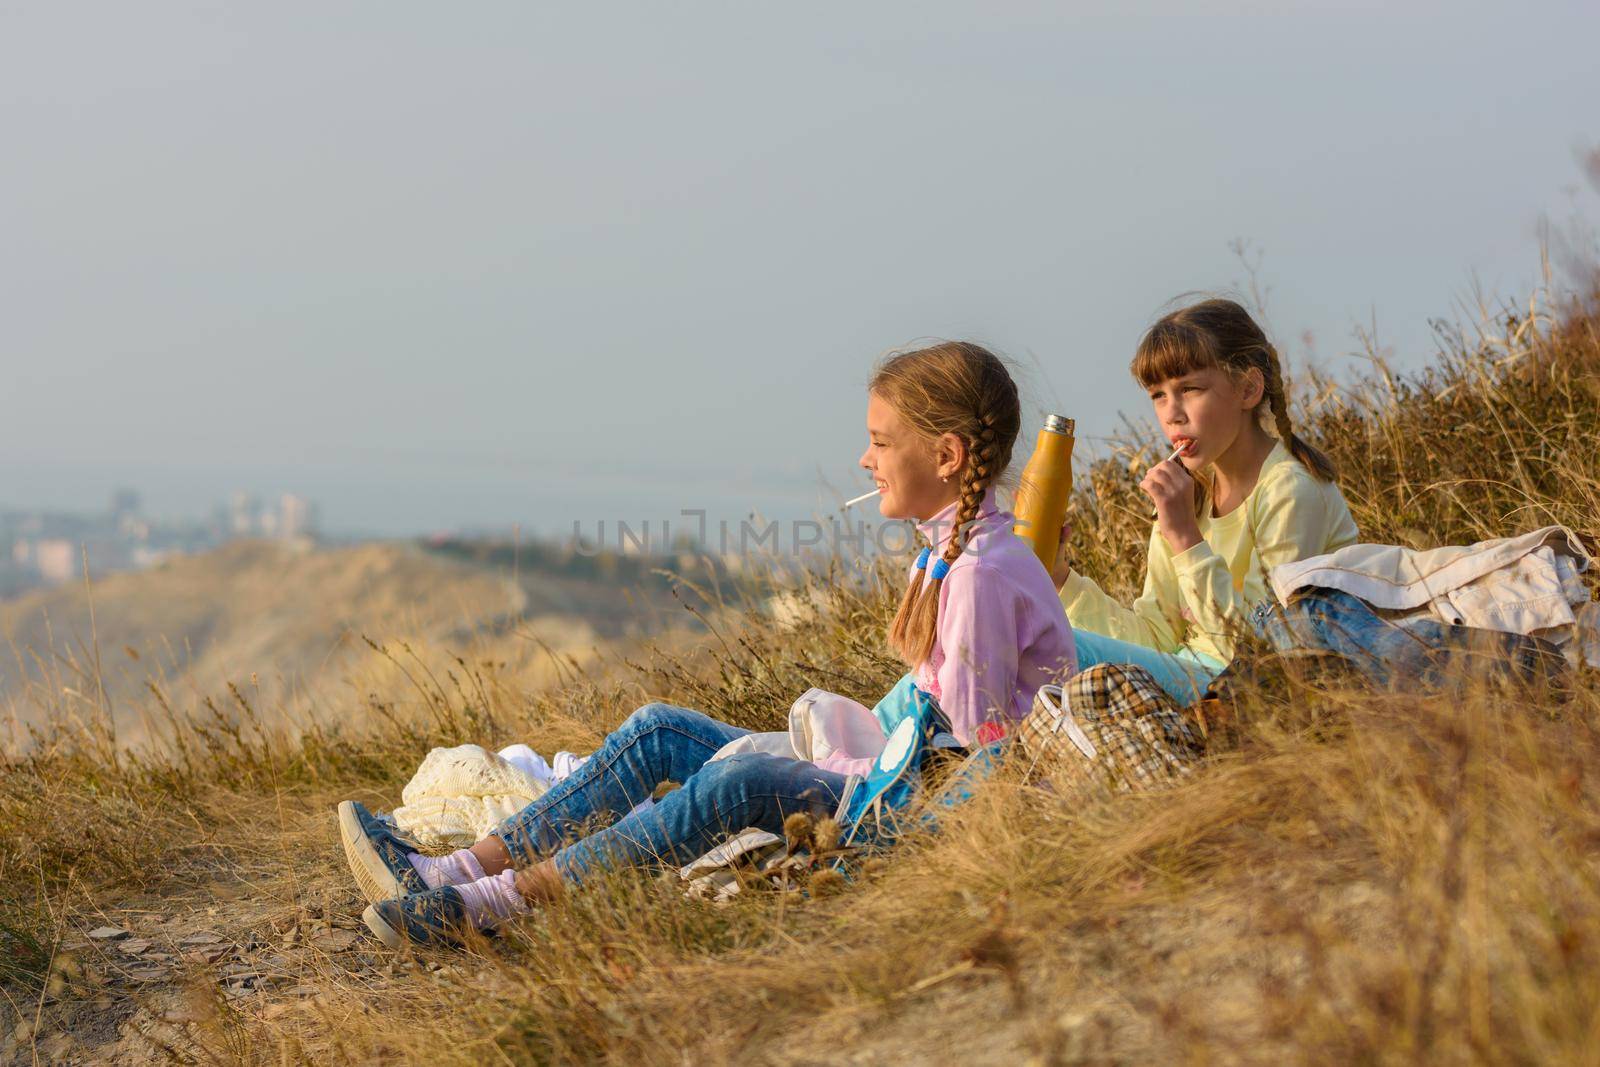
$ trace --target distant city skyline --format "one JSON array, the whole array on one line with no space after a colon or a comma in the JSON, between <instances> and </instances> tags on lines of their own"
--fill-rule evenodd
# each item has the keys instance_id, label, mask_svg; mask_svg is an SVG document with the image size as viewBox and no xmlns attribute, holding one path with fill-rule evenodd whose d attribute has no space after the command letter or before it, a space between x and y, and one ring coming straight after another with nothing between
<instances>
[{"instance_id":1,"label":"distant city skyline","mask_svg":"<svg viewBox=\"0 0 1600 1067\"><path fill-rule=\"evenodd\" d=\"M214 504L205 517L147 513L139 490L121 486L110 495L109 506L85 509L29 509L0 506L0 599L41 586L59 585L80 579L86 567L91 578L117 572L146 569L176 557L207 551L235 539L268 539L311 545L318 537L318 508L315 502L293 493L283 493L268 502L241 490Z\"/></svg>"},{"instance_id":2,"label":"distant city skyline","mask_svg":"<svg viewBox=\"0 0 1600 1067\"><path fill-rule=\"evenodd\" d=\"M967 5L941 2L796 8L541 8L487 1L467 16L426 4L193 8L159 1L141 5L12 5L0 13L0 119L8 133L8 166L0 172L0 334L7 417L0 421L0 508L86 510L135 485L152 513L197 516L233 489L316 499L329 534L391 536L514 526L551 540L599 519L662 520L696 508L718 517L804 518L862 491L863 385L877 356L925 337L974 337L1017 361L1026 397L1025 440L1048 410L1076 417L1085 453L1147 407L1125 370L1141 330L1180 293L1248 288L1248 272L1230 246L1241 238L1266 287L1268 324L1294 366L1359 369L1354 329L1369 326L1404 368L1433 353L1430 319L1459 317L1472 292L1521 300L1540 282L1540 225L1600 211L1575 156L1600 138L1596 4L1346 4Z\"/></svg>"}]
</instances>

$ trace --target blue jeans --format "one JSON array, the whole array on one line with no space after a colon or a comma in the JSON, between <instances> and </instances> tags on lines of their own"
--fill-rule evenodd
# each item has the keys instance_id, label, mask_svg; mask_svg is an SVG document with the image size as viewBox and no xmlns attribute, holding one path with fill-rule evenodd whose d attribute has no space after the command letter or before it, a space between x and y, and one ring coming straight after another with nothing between
<instances>
[{"instance_id":1,"label":"blue jeans","mask_svg":"<svg viewBox=\"0 0 1600 1067\"><path fill-rule=\"evenodd\" d=\"M1317 588L1296 595L1285 608L1269 598L1252 610L1251 625L1280 652L1303 650L1334 653L1355 667L1368 680L1383 688L1420 684L1431 687L1477 679L1524 681L1563 679L1568 667L1560 651L1535 637L1449 624L1431 617L1392 618L1378 615L1365 602L1343 591Z\"/></svg>"},{"instance_id":2,"label":"blue jeans","mask_svg":"<svg viewBox=\"0 0 1600 1067\"><path fill-rule=\"evenodd\" d=\"M496 829L515 866L525 866L550 854L565 879L578 883L599 867L688 862L714 847L727 834L751 826L781 834L784 818L797 811L831 814L844 790L845 776L820 769L808 761L749 752L707 764L707 760L724 745L748 732L687 709L656 702L639 708L610 736L580 769ZM666 780L682 784L645 810L626 815ZM586 833L600 817L620 820L597 832Z\"/></svg>"},{"instance_id":3,"label":"blue jeans","mask_svg":"<svg viewBox=\"0 0 1600 1067\"><path fill-rule=\"evenodd\" d=\"M1073 632L1080 671L1101 663L1130 663L1146 669L1160 686L1184 707L1200 699L1211 681L1227 667L1212 657L1184 649L1177 653L1168 653L1140 645L1075 628Z\"/></svg>"}]
</instances>

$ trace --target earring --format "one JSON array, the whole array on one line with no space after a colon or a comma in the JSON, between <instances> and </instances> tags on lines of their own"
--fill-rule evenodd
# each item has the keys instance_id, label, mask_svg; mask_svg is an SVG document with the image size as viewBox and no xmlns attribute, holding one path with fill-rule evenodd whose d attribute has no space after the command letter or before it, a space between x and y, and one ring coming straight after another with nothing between
<instances>
[{"instance_id":1,"label":"earring","mask_svg":"<svg viewBox=\"0 0 1600 1067\"><path fill-rule=\"evenodd\" d=\"M944 477L941 477L941 482L947 483L950 477L946 476L942 476Z\"/></svg>"}]
</instances>

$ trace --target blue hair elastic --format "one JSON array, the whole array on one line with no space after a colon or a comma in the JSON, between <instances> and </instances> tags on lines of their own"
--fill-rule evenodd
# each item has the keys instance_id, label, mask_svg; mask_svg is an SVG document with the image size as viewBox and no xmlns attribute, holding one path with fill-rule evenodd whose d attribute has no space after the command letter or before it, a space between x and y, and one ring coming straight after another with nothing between
<instances>
[{"instance_id":1,"label":"blue hair elastic","mask_svg":"<svg viewBox=\"0 0 1600 1067\"><path fill-rule=\"evenodd\" d=\"M944 578L948 573L950 569L950 564L945 559L941 558L934 563L931 574L932 580L938 581Z\"/></svg>"},{"instance_id":2,"label":"blue hair elastic","mask_svg":"<svg viewBox=\"0 0 1600 1067\"><path fill-rule=\"evenodd\" d=\"M921 570L926 568L929 559L931 555L931 547L924 547L918 556L915 565L916 569Z\"/></svg>"}]
</instances>

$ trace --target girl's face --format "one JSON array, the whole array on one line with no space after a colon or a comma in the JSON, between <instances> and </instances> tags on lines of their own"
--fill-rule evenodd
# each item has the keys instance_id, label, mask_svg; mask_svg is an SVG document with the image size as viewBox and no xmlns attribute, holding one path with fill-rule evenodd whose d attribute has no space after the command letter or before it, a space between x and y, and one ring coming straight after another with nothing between
<instances>
[{"instance_id":1,"label":"girl's face","mask_svg":"<svg viewBox=\"0 0 1600 1067\"><path fill-rule=\"evenodd\" d=\"M1211 463L1228 451L1255 417L1254 410L1262 400L1263 382L1259 371L1252 369L1236 378L1220 367L1207 367L1157 383L1147 388L1154 410L1164 432L1175 448L1183 447L1182 458L1186 467L1196 469Z\"/></svg>"},{"instance_id":2,"label":"girl's face","mask_svg":"<svg viewBox=\"0 0 1600 1067\"><path fill-rule=\"evenodd\" d=\"M876 394L869 392L867 417L868 447L860 458L860 465L871 473L880 493L878 502L880 514L886 518L924 520L930 518L959 497L959 480L955 477L966 461L965 443L955 434L946 434L932 441L920 436L904 423L895 408Z\"/></svg>"}]
</instances>

